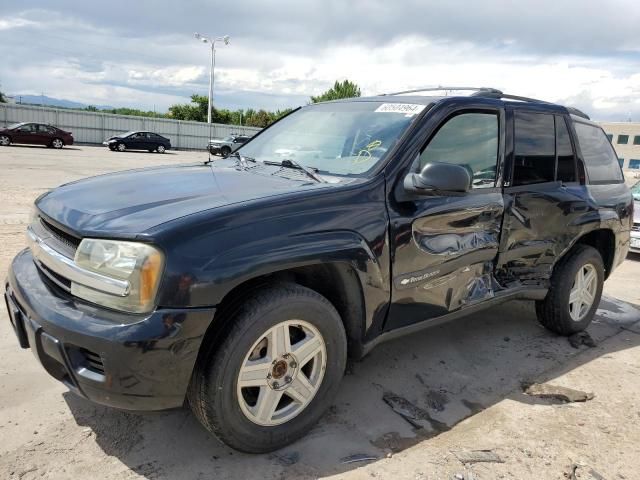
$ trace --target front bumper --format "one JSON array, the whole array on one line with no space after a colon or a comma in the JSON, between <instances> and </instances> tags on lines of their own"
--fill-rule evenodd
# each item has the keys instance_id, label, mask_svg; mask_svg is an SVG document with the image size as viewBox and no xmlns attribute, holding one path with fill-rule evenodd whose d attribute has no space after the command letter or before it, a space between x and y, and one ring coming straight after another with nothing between
<instances>
[{"instance_id":1,"label":"front bumper","mask_svg":"<svg viewBox=\"0 0 640 480\"><path fill-rule=\"evenodd\" d=\"M5 297L12 325L22 346L31 350L48 373L65 384L75 393L99 404L130 410L160 410L182 406L202 340L215 312L214 308L181 309L159 309L148 315L136 315L111 311L81 302L48 282L38 270L28 249L18 253L11 266L5 291Z\"/></svg>"}]
</instances>

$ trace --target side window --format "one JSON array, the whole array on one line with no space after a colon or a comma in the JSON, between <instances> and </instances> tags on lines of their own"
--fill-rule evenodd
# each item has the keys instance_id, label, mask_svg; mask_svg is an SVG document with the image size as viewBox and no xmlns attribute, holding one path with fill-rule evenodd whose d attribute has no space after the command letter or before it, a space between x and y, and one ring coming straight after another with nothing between
<instances>
[{"instance_id":1,"label":"side window","mask_svg":"<svg viewBox=\"0 0 640 480\"><path fill-rule=\"evenodd\" d=\"M515 153L513 179L513 186L534 184L554 181L555 177L555 128L553 115L523 112L516 112L515 119Z\"/></svg>"},{"instance_id":2,"label":"side window","mask_svg":"<svg viewBox=\"0 0 640 480\"><path fill-rule=\"evenodd\" d=\"M564 118L560 116L555 116L556 128L556 142L557 164L557 180L564 182L575 182L577 178L576 173L576 166L573 149L568 129Z\"/></svg>"},{"instance_id":3,"label":"side window","mask_svg":"<svg viewBox=\"0 0 640 480\"><path fill-rule=\"evenodd\" d=\"M618 162L618 158L612 146L607 139L605 133L600 127L578 121L574 121L577 137L589 177L590 183L621 183L624 179ZM631 169L631 161L629 167Z\"/></svg>"},{"instance_id":4,"label":"side window","mask_svg":"<svg viewBox=\"0 0 640 480\"><path fill-rule=\"evenodd\" d=\"M490 188L495 186L498 155L498 143L499 132L497 115L492 113L463 113L450 119L440 128L420 155L419 164L420 171L427 163L451 163L460 165L467 169L471 178L471 188Z\"/></svg>"},{"instance_id":5,"label":"side window","mask_svg":"<svg viewBox=\"0 0 640 480\"><path fill-rule=\"evenodd\" d=\"M24 132L30 133L31 132L35 132L35 125L33 124L26 124L19 128L19 131Z\"/></svg>"}]
</instances>

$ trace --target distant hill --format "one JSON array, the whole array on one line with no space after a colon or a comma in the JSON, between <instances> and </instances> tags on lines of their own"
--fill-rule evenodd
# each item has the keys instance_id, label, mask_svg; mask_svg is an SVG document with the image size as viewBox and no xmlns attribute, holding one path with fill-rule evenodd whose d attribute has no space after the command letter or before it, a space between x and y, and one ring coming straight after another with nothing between
<instances>
[{"instance_id":1,"label":"distant hill","mask_svg":"<svg viewBox=\"0 0 640 480\"><path fill-rule=\"evenodd\" d=\"M87 107L90 105L66 99L61 99L38 95L27 95L13 94L12 96L17 103L48 106L66 108L78 108L82 109ZM115 107L103 105L94 105L99 109L111 109Z\"/></svg>"}]
</instances>

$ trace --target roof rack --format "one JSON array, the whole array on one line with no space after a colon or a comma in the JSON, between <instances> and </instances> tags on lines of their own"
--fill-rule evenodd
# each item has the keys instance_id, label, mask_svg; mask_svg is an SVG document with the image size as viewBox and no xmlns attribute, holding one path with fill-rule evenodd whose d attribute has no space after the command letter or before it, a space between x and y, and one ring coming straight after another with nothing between
<instances>
[{"instance_id":1,"label":"roof rack","mask_svg":"<svg viewBox=\"0 0 640 480\"><path fill-rule=\"evenodd\" d=\"M566 107L569 112L570 113L586 119L588 120L592 120L590 118L587 114L580 110L574 107Z\"/></svg>"},{"instance_id":2,"label":"roof rack","mask_svg":"<svg viewBox=\"0 0 640 480\"><path fill-rule=\"evenodd\" d=\"M493 88L481 87L463 87L441 86L435 87L428 87L396 92L390 93L383 93L378 96L389 96L406 94L413 93L435 91L473 91L477 93L484 92L494 94L498 94L502 95L501 91Z\"/></svg>"},{"instance_id":3,"label":"roof rack","mask_svg":"<svg viewBox=\"0 0 640 480\"><path fill-rule=\"evenodd\" d=\"M474 91L470 96L479 97L501 99L548 104L552 104L553 103L537 99L528 97L506 94L498 89L486 87L461 87L440 86L434 87L421 88L397 92L382 94L379 96L390 96L421 92L440 91ZM579 109L572 107L566 107L569 113L579 116L590 121L590 117Z\"/></svg>"}]
</instances>

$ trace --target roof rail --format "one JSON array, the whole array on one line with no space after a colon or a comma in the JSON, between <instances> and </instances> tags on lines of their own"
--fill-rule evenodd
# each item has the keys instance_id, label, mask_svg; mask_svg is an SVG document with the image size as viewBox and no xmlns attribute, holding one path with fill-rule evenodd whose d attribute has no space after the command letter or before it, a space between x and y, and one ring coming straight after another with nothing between
<instances>
[{"instance_id":1,"label":"roof rail","mask_svg":"<svg viewBox=\"0 0 640 480\"><path fill-rule=\"evenodd\" d=\"M435 87L428 87L396 92L390 93L383 93L378 96L389 96L406 94L413 93L435 91L473 91L477 93L484 92L494 94L498 94L502 95L501 91L493 88L481 87L463 87L441 86Z\"/></svg>"},{"instance_id":2,"label":"roof rail","mask_svg":"<svg viewBox=\"0 0 640 480\"><path fill-rule=\"evenodd\" d=\"M573 114L586 119L589 120L591 120L589 116L587 114L580 110L574 107L566 107L570 114Z\"/></svg>"}]
</instances>

